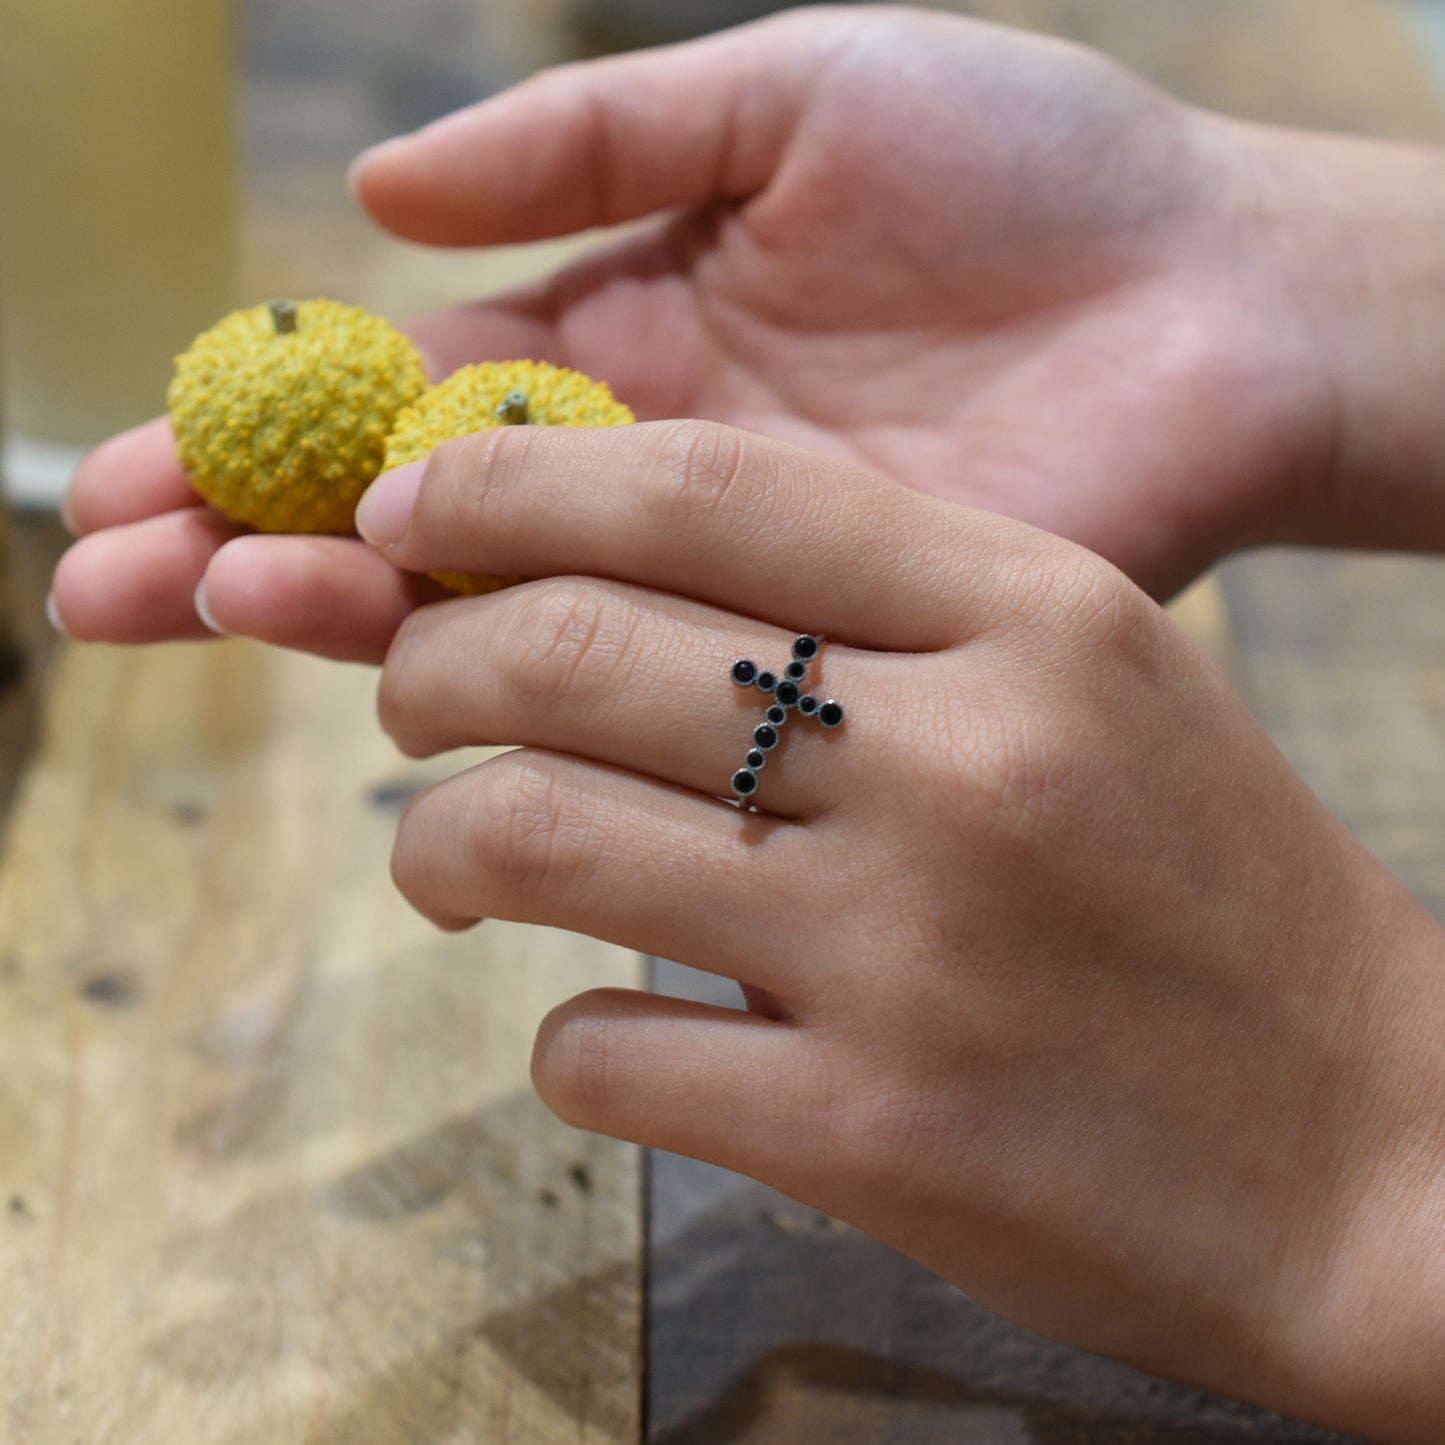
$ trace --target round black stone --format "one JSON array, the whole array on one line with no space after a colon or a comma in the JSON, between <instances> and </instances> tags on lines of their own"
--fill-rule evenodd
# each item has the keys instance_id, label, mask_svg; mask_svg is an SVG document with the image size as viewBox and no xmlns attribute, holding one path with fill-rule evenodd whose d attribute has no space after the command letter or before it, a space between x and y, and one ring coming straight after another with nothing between
<instances>
[{"instance_id":1,"label":"round black stone","mask_svg":"<svg viewBox=\"0 0 1445 1445\"><path fill-rule=\"evenodd\" d=\"M797 637L793 645L793 653L796 658L806 661L811 659L817 654L819 647L818 639L810 634Z\"/></svg>"},{"instance_id":2,"label":"round black stone","mask_svg":"<svg viewBox=\"0 0 1445 1445\"><path fill-rule=\"evenodd\" d=\"M801 681L806 674L808 663L794 659L786 665L785 672L786 677L794 681Z\"/></svg>"},{"instance_id":3,"label":"round black stone","mask_svg":"<svg viewBox=\"0 0 1445 1445\"><path fill-rule=\"evenodd\" d=\"M772 693L777 684L777 678L775 674L769 671L761 671L756 675L755 684L759 691L766 693Z\"/></svg>"},{"instance_id":4,"label":"round black stone","mask_svg":"<svg viewBox=\"0 0 1445 1445\"><path fill-rule=\"evenodd\" d=\"M796 682L788 679L782 679L775 688L775 696L778 703L785 707L790 707L796 704L800 696L800 691Z\"/></svg>"},{"instance_id":5,"label":"round black stone","mask_svg":"<svg viewBox=\"0 0 1445 1445\"><path fill-rule=\"evenodd\" d=\"M740 770L734 774L731 780L731 785L734 793L740 796L747 796L755 792L758 786L758 778L754 772L746 768Z\"/></svg>"},{"instance_id":6,"label":"round black stone","mask_svg":"<svg viewBox=\"0 0 1445 1445\"><path fill-rule=\"evenodd\" d=\"M831 728L839 726L843 722L844 712L842 705L831 700L822 704L818 711L818 717L823 726Z\"/></svg>"},{"instance_id":7,"label":"round black stone","mask_svg":"<svg viewBox=\"0 0 1445 1445\"><path fill-rule=\"evenodd\" d=\"M739 659L732 665L731 674L733 682L740 687L752 686L758 670L755 663L748 659Z\"/></svg>"},{"instance_id":8,"label":"round black stone","mask_svg":"<svg viewBox=\"0 0 1445 1445\"><path fill-rule=\"evenodd\" d=\"M776 704L767 709L765 716L769 722L776 727L782 725L787 719L787 708Z\"/></svg>"},{"instance_id":9,"label":"round black stone","mask_svg":"<svg viewBox=\"0 0 1445 1445\"><path fill-rule=\"evenodd\" d=\"M766 753L759 749L754 748L747 753L745 760L746 767L753 771L759 770L766 764Z\"/></svg>"},{"instance_id":10,"label":"round black stone","mask_svg":"<svg viewBox=\"0 0 1445 1445\"><path fill-rule=\"evenodd\" d=\"M818 711L819 705L817 698L811 694L804 694L799 697L797 705L799 712L809 717Z\"/></svg>"},{"instance_id":11,"label":"round black stone","mask_svg":"<svg viewBox=\"0 0 1445 1445\"><path fill-rule=\"evenodd\" d=\"M753 741L758 748L764 751L768 751L775 747L779 739L776 728L766 723L757 725L753 733Z\"/></svg>"}]
</instances>

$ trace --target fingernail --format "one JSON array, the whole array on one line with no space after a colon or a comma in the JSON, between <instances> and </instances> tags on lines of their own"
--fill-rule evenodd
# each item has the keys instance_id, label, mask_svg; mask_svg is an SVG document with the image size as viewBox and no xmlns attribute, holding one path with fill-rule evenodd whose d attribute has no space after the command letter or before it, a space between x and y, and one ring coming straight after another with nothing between
<instances>
[{"instance_id":1,"label":"fingernail","mask_svg":"<svg viewBox=\"0 0 1445 1445\"><path fill-rule=\"evenodd\" d=\"M62 499L59 509L59 519L66 532L73 538L79 538L80 532L71 511L71 499L68 491Z\"/></svg>"},{"instance_id":2,"label":"fingernail","mask_svg":"<svg viewBox=\"0 0 1445 1445\"><path fill-rule=\"evenodd\" d=\"M394 546L405 534L414 508L426 462L419 460L381 474L364 493L357 510L355 520L356 527L363 539L375 546L383 548Z\"/></svg>"},{"instance_id":3,"label":"fingernail","mask_svg":"<svg viewBox=\"0 0 1445 1445\"><path fill-rule=\"evenodd\" d=\"M205 582L203 578L195 590L193 600L195 610L199 618L209 630L219 636L228 636L225 630L218 625L210 610L206 596Z\"/></svg>"},{"instance_id":4,"label":"fingernail","mask_svg":"<svg viewBox=\"0 0 1445 1445\"><path fill-rule=\"evenodd\" d=\"M67 630L60 616L56 600L53 591L47 594L45 609L46 616L53 630L61 636L68 636Z\"/></svg>"}]
</instances>

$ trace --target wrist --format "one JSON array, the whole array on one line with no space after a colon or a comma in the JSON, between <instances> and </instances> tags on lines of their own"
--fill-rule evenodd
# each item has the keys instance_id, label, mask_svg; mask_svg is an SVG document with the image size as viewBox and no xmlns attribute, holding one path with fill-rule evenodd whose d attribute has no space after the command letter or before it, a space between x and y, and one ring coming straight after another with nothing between
<instances>
[{"instance_id":1,"label":"wrist","mask_svg":"<svg viewBox=\"0 0 1445 1445\"><path fill-rule=\"evenodd\" d=\"M1445 552L1445 332L1445 154L1417 147L1227 123L1246 161L1238 193L1231 201L1238 245L1257 248L1275 278L1285 332L1297 338L1297 366L1312 392L1312 404L1298 412L1309 432L1292 453L1301 463L1281 478L1258 516L1257 541Z\"/></svg>"},{"instance_id":2,"label":"wrist","mask_svg":"<svg viewBox=\"0 0 1445 1445\"><path fill-rule=\"evenodd\" d=\"M1275 1339L1282 1347L1272 1363L1272 1403L1290 1413L1391 1445L1437 1445L1445 1436L1445 937L1432 917L1401 892L1385 906L1386 923L1372 946L1357 939L1359 965L1349 1004L1352 1019L1339 1025L1355 1039L1356 1101L1347 1148L1322 1152L1321 1168L1298 1215L1311 1222L1294 1241L1290 1265L1281 1278Z\"/></svg>"}]
</instances>

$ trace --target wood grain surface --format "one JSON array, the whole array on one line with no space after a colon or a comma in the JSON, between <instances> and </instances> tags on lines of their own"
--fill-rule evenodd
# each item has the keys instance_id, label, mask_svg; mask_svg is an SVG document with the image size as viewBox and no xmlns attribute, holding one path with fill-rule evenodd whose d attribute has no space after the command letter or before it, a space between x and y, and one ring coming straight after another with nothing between
<instances>
[{"instance_id":1,"label":"wood grain surface","mask_svg":"<svg viewBox=\"0 0 1445 1445\"><path fill-rule=\"evenodd\" d=\"M386 863L398 809L412 790L447 770L405 765L378 733L369 673L230 644L127 653L65 648L53 674L40 610L60 539L53 522L21 517L11 571L30 668L0 699L0 808L27 759L0 878L0 1440L12 1445L490 1442L632 1444L642 1435L641 1158L633 1147L578 1135L552 1120L529 1089L527 1057L536 1023L549 1005L588 986L641 982L636 956L569 935L497 925L448 939L411 914L390 885ZM412 0L405 15L377 0L245 0L248 295L342 293L396 316L542 270L568 247L447 260L376 237L348 202L341 177L356 149L555 58L549 38L458 0Z\"/></svg>"},{"instance_id":2,"label":"wood grain surface","mask_svg":"<svg viewBox=\"0 0 1445 1445\"><path fill-rule=\"evenodd\" d=\"M0 882L0 1432L7 1445L180 1441L209 1445L412 1445L412 1441L630 1445L640 1433L640 1171L636 1150L566 1129L541 1108L526 1081L530 1038L546 1007L592 984L637 982L634 956L571 935L490 923L474 934L444 937L408 910L386 879L397 809L438 771L402 764L375 726L369 673L229 643L130 652L71 649L59 665L43 740L24 780Z\"/></svg>"},{"instance_id":3,"label":"wood grain surface","mask_svg":"<svg viewBox=\"0 0 1445 1445\"><path fill-rule=\"evenodd\" d=\"M588 985L636 981L636 959L568 936L496 926L445 939L408 914L385 879L395 809L436 771L402 763L376 733L367 674L229 644L125 653L65 651L0 866L0 1439L22 1445L478 1442L637 1442L663 1445L1317 1445L1333 1437L1046 1343L1011 1328L905 1259L747 1180L667 1155L652 1159L644 1210L636 1151L562 1129L536 1104L525 1079L531 1029L549 1003ZM545 270L582 243L442 256L375 237L345 202L339 171L354 149L596 42L607 0L472 5L466 0L397 0L248 0L250 288L256 294L334 290L396 314L489 291ZM1273 553L1234 561L1183 600L1177 615L1224 665L1309 782L1444 916L1440 566L1416 560ZM1391 0L980 0L943 6L1096 44L1187 99L1255 119L1436 141L1445 137L1436 91ZM31 732L40 669L0 706L0 796ZM55 534L22 526L16 551L31 639ZM732 1002L730 988L659 963L668 989ZM641 1237L648 1219L647 1378L642 1381Z\"/></svg>"}]
</instances>

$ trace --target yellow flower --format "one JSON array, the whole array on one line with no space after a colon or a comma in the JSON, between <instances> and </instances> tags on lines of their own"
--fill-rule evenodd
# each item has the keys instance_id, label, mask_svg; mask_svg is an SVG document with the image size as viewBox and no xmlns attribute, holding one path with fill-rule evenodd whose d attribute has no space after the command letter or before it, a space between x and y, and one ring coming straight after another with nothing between
<instances>
[{"instance_id":1,"label":"yellow flower","mask_svg":"<svg viewBox=\"0 0 1445 1445\"><path fill-rule=\"evenodd\" d=\"M178 454L201 496L230 518L270 532L348 533L360 495L383 467L386 438L399 411L423 392L427 383L423 363L414 346L388 322L358 307L319 298L294 304L278 302L233 312L195 340L190 350L178 358L167 401Z\"/></svg>"},{"instance_id":2,"label":"yellow flower","mask_svg":"<svg viewBox=\"0 0 1445 1445\"><path fill-rule=\"evenodd\" d=\"M442 442L490 427L521 423L588 427L627 424L636 420L631 410L613 397L607 385L576 371L542 362L522 360L484 363L461 368L401 412L386 443L386 469L423 458ZM490 592L526 579L520 577L446 573L436 578L454 591L471 594Z\"/></svg>"}]
</instances>

